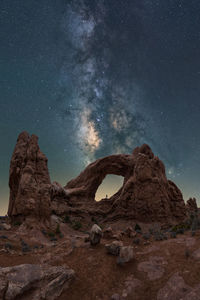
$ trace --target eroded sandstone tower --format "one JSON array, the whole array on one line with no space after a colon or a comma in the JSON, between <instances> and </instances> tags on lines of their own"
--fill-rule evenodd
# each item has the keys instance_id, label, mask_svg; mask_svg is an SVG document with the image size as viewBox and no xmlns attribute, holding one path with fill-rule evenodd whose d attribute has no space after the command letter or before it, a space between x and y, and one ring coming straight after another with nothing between
<instances>
[{"instance_id":1,"label":"eroded sandstone tower","mask_svg":"<svg viewBox=\"0 0 200 300\"><path fill-rule=\"evenodd\" d=\"M45 155L40 151L38 144L38 137L35 135L29 136L28 132L22 132L19 136L13 153L10 165L9 179L10 195L8 213L9 217L21 216L23 217L32 216L36 217L40 219L49 218L51 210L50 207L50 188L51 184L47 164L47 159Z\"/></svg>"}]
</instances>

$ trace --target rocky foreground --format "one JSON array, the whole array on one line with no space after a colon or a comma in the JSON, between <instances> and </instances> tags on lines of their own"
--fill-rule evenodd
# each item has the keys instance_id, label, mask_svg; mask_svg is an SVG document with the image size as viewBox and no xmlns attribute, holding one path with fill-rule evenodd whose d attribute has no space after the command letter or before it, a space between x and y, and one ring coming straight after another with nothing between
<instances>
[{"instance_id":1,"label":"rocky foreground","mask_svg":"<svg viewBox=\"0 0 200 300\"><path fill-rule=\"evenodd\" d=\"M54 230L49 231L27 228L22 224L17 223L10 226L8 218L0 221L0 299L50 299L71 300L86 299L117 300L132 299L145 300L154 299L161 300L184 299L193 300L200 299L200 239L199 220L193 219L184 224L163 230L159 224L136 224L132 222L128 224L113 224L102 226L88 224L92 228L92 232L80 229L75 231L72 220L63 220L53 215Z\"/></svg>"},{"instance_id":2,"label":"rocky foreground","mask_svg":"<svg viewBox=\"0 0 200 300\"><path fill-rule=\"evenodd\" d=\"M195 199L189 199L185 205L181 191L173 182L167 179L164 165L160 159L155 156L148 145L143 145L135 149L132 154L125 154L113 155L99 159L88 166L75 178L70 181L63 187L57 182L51 182L49 174L46 156L40 150L37 136L22 132L19 136L11 160L9 178L10 195L8 213L8 217L0 217L0 300L57 300L80 300L110 300L154 300L193 300L200 299L200 216ZM124 182L118 192L108 199L102 199L98 204L95 200L95 195L98 188L108 173L124 176Z\"/></svg>"}]
</instances>

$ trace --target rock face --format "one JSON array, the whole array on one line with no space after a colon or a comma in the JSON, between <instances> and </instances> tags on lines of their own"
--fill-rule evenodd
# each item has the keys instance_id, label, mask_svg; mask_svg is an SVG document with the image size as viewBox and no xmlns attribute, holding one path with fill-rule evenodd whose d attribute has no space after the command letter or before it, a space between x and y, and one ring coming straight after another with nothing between
<instances>
[{"instance_id":1,"label":"rock face","mask_svg":"<svg viewBox=\"0 0 200 300\"><path fill-rule=\"evenodd\" d=\"M109 156L98 160L92 163L76 178L66 184L65 189L72 203L81 203L88 206L95 203L95 194L99 186L107 174L111 174L120 175L124 177L123 185L118 192L109 199L104 199L95 205L104 211L108 219L126 218L135 219L144 222L161 221L171 221L173 220L180 221L184 219L186 215L186 207L181 192L175 184L166 178L165 169L164 164L153 153L148 145L144 145L135 149L131 155L122 154Z\"/></svg>"},{"instance_id":2,"label":"rock face","mask_svg":"<svg viewBox=\"0 0 200 300\"><path fill-rule=\"evenodd\" d=\"M196 204L196 199L194 198L189 198L191 199L187 200L187 202L186 206L189 213L194 213L198 211L197 202Z\"/></svg>"},{"instance_id":3,"label":"rock face","mask_svg":"<svg viewBox=\"0 0 200 300\"><path fill-rule=\"evenodd\" d=\"M10 195L8 213L9 217L18 216L32 216L42 218L48 218L50 214L50 190L51 184L47 164L47 159L45 155L40 151L38 144L38 137L35 135L29 136L28 132L22 132L19 136L12 157L10 165L9 182L10 191Z\"/></svg>"},{"instance_id":4,"label":"rock face","mask_svg":"<svg viewBox=\"0 0 200 300\"><path fill-rule=\"evenodd\" d=\"M74 278L75 274L73 270L66 267L42 265L37 265L25 264L12 267L0 268L0 299L10 300L19 299L23 300L28 299L32 300L37 299L47 299L52 300L57 299L61 295L62 291L66 289L73 278Z\"/></svg>"}]
</instances>

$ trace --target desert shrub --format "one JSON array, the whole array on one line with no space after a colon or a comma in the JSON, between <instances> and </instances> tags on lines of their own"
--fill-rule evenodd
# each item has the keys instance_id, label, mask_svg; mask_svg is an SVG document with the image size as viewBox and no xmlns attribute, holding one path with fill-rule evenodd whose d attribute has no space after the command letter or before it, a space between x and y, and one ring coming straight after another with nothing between
<instances>
[{"instance_id":1,"label":"desert shrub","mask_svg":"<svg viewBox=\"0 0 200 300\"><path fill-rule=\"evenodd\" d=\"M172 231L170 235L172 239L173 238L176 238L176 234L177 236L176 232Z\"/></svg>"},{"instance_id":2,"label":"desert shrub","mask_svg":"<svg viewBox=\"0 0 200 300\"><path fill-rule=\"evenodd\" d=\"M178 234L184 234L185 230L182 228L178 228L176 232Z\"/></svg>"},{"instance_id":3,"label":"desert shrub","mask_svg":"<svg viewBox=\"0 0 200 300\"><path fill-rule=\"evenodd\" d=\"M140 225L136 223L135 228L134 228L136 232L142 232L142 230L140 226L138 226Z\"/></svg>"},{"instance_id":4,"label":"desert shrub","mask_svg":"<svg viewBox=\"0 0 200 300\"><path fill-rule=\"evenodd\" d=\"M167 236L161 232L159 231L155 231L154 234L154 240L157 241L163 241L161 240L167 239Z\"/></svg>"},{"instance_id":5,"label":"desert shrub","mask_svg":"<svg viewBox=\"0 0 200 300\"><path fill-rule=\"evenodd\" d=\"M64 222L67 223L71 223L70 216L66 215L64 217Z\"/></svg>"},{"instance_id":6,"label":"desert shrub","mask_svg":"<svg viewBox=\"0 0 200 300\"><path fill-rule=\"evenodd\" d=\"M12 224L15 226L20 226L22 223L20 221L16 221Z\"/></svg>"},{"instance_id":7,"label":"desert shrub","mask_svg":"<svg viewBox=\"0 0 200 300\"><path fill-rule=\"evenodd\" d=\"M149 233L145 233L144 232L143 237L145 240L149 240L150 238L150 234Z\"/></svg>"},{"instance_id":8,"label":"desert shrub","mask_svg":"<svg viewBox=\"0 0 200 300\"><path fill-rule=\"evenodd\" d=\"M153 235L154 231L152 228L149 228L149 234Z\"/></svg>"},{"instance_id":9,"label":"desert shrub","mask_svg":"<svg viewBox=\"0 0 200 300\"><path fill-rule=\"evenodd\" d=\"M190 227L189 223L180 223L182 224L178 224L172 227L170 231L172 232L176 232L181 234L185 232L184 231L190 228Z\"/></svg>"},{"instance_id":10,"label":"desert shrub","mask_svg":"<svg viewBox=\"0 0 200 300\"><path fill-rule=\"evenodd\" d=\"M92 216L91 219L91 221L98 225L98 222L96 218Z\"/></svg>"},{"instance_id":11,"label":"desert shrub","mask_svg":"<svg viewBox=\"0 0 200 300\"><path fill-rule=\"evenodd\" d=\"M140 243L140 239L139 238L135 238L134 240L133 238L133 243L137 245L141 244Z\"/></svg>"},{"instance_id":12,"label":"desert shrub","mask_svg":"<svg viewBox=\"0 0 200 300\"><path fill-rule=\"evenodd\" d=\"M195 213L190 213L190 221L192 222L195 217Z\"/></svg>"},{"instance_id":13,"label":"desert shrub","mask_svg":"<svg viewBox=\"0 0 200 300\"><path fill-rule=\"evenodd\" d=\"M81 221L74 221L72 225L72 228L76 230L79 230L82 226L83 225L79 222Z\"/></svg>"},{"instance_id":14,"label":"desert shrub","mask_svg":"<svg viewBox=\"0 0 200 300\"><path fill-rule=\"evenodd\" d=\"M58 223L56 229L56 234L60 234L61 233L60 229L60 225Z\"/></svg>"},{"instance_id":15,"label":"desert shrub","mask_svg":"<svg viewBox=\"0 0 200 300\"><path fill-rule=\"evenodd\" d=\"M6 243L5 245L5 249L9 250L13 249L13 247L11 243Z\"/></svg>"},{"instance_id":16,"label":"desert shrub","mask_svg":"<svg viewBox=\"0 0 200 300\"><path fill-rule=\"evenodd\" d=\"M196 225L198 225L197 220L195 217L192 222L191 229L192 231L196 231L198 226Z\"/></svg>"},{"instance_id":17,"label":"desert shrub","mask_svg":"<svg viewBox=\"0 0 200 300\"><path fill-rule=\"evenodd\" d=\"M55 233L53 232L48 232L48 236L51 238L55 237Z\"/></svg>"}]
</instances>

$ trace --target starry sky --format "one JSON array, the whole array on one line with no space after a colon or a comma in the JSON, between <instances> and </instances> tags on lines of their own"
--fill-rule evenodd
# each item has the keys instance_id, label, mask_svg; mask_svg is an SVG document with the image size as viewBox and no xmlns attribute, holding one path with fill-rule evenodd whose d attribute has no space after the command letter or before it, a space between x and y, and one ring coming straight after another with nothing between
<instances>
[{"instance_id":1,"label":"starry sky","mask_svg":"<svg viewBox=\"0 0 200 300\"><path fill-rule=\"evenodd\" d=\"M100 157L118 153L131 153L133 148L144 143L148 143L165 164L168 178L172 179L182 191L186 201L190 196L200 199L200 73L200 0L43 0L0 0L0 153L0 215L6 213L8 202L8 176L10 159L19 133L24 130L38 135L41 149L48 157L51 180L55 180L64 185L67 181L76 176L89 163ZM108 176L100 188L97 197L113 194L122 183L122 177Z\"/></svg>"}]
</instances>

